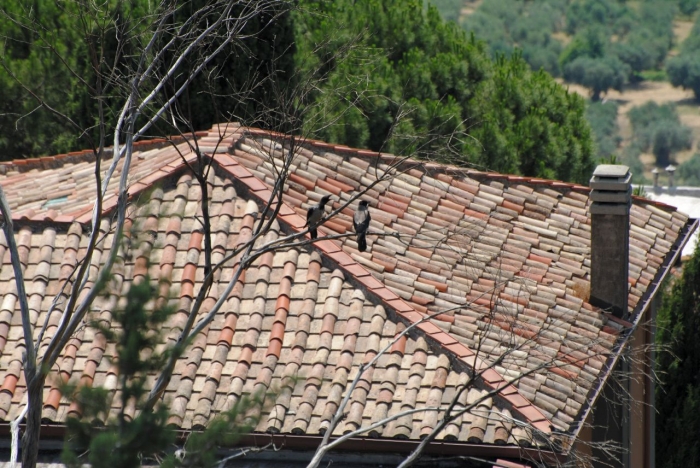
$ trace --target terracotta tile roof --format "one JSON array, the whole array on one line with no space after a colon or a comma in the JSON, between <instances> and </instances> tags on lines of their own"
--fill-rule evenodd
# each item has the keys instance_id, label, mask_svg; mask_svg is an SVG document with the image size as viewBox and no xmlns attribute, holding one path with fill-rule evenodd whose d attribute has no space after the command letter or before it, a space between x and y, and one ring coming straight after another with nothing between
<instances>
[{"instance_id":1,"label":"terracotta tile roof","mask_svg":"<svg viewBox=\"0 0 700 468\"><path fill-rule=\"evenodd\" d=\"M164 398L171 403L171 423L186 430L206 425L212 418L233 405L242 395L259 389L271 391L273 395L256 431L316 435L324 430L360 365L370 359L405 328L405 324L366 297L361 288L352 285L341 270L324 267L320 254L312 249L267 254L248 270L213 323L198 336L188 354L179 361ZM174 316L166 334L173 341L202 278L194 272L201 260L202 232L188 215L194 214L202 192L184 170L150 194L150 201L131 217L132 232L142 241L132 259L116 269L113 295L96 300L91 316L65 349L45 387L43 417L46 422L62 422L70 414L79 415L79 408L60 396L57 378L115 390L117 369L110 364L115 349L90 321L109 321L123 289L148 273L162 285L160 297L168 297L180 312ZM350 399L348 415L335 431L337 435L403 410L438 406L450 400L458 387L469 379L465 368L444 350L432 350L423 336L402 338L378 362L376 368L368 370ZM65 226L21 227L17 237L29 293L33 325L39 328L46 321L49 304L82 254L80 223ZM10 421L24 406L26 383L20 366L24 348L12 272L4 238L0 239L2 254L2 305L0 309L0 421ZM506 403L487 398L473 411L446 428L439 438L446 440L493 444L530 444L532 433L513 425L513 419L523 417ZM259 207L247 197L240 197L225 172L212 178L212 206L215 261L249 232ZM438 423L436 412L409 416L372 432L374 437L418 439ZM229 279L232 268L223 271L204 308L209 308ZM475 388L464 394L465 402L480 399L487 390ZM48 337L58 325L59 313L48 316ZM279 236L277 224L266 240ZM109 233L99 248L111 241ZM146 256L153 264L147 272ZM115 399L111 411L119 410Z\"/></svg>"},{"instance_id":2,"label":"terracotta tile roof","mask_svg":"<svg viewBox=\"0 0 700 468\"><path fill-rule=\"evenodd\" d=\"M494 386L517 377L526 369L554 362L517 382L518 393L530 403L531 422L547 419L540 427L545 431L550 422L563 429L570 429L594 390L624 325L588 303L590 258L589 188L572 184L473 171L439 165L407 162L408 169L388 181L380 182L363 197L369 202L372 219L371 230L392 235L370 236L368 252L359 253L352 237L342 239L342 253L367 270L379 296L410 320L419 320L424 314L437 315L430 320L434 328L420 327L467 363L475 350L488 361L507 356L491 375ZM286 200L302 218L308 203L329 192L347 201L357 191L372 184L397 161L397 157L308 142L293 162L292 172L309 183L288 185ZM631 208L629 302L632 320L641 312L641 302L689 220L687 216L671 207L637 198ZM237 142L233 157L271 187L273 158L280 153L268 150L281 142L265 132L251 131ZM328 234L349 233L355 204L324 225ZM344 186L340 191L325 188Z\"/></svg>"},{"instance_id":3,"label":"terracotta tile roof","mask_svg":"<svg viewBox=\"0 0 700 468\"><path fill-rule=\"evenodd\" d=\"M441 433L439 439L497 444L533 441L532 434L511 422L519 419L548 434L551 425L574 432L628 326L589 305L590 227L588 188L564 183L471 171L430 163L406 162L402 174L374 186L365 196L373 219L368 238L368 252L358 252L353 237L318 241L313 248L268 254L246 273L215 321L202 332L185 358L181 359L166 394L173 412L172 423L184 429L200 427L243 395L256 389L274 390L275 400L255 430L297 434L317 434L322 431L359 366L405 326L431 315L410 338L399 341L353 393L348 415L336 432L341 433L400 410L448 402L471 364L481 369L501 356L497 366L484 372L478 386L463 396L468 402L493 389L502 391ZM6 165L1 179L17 221L17 240L26 274L33 322L43 325L51 301L84 251L83 224L90 220L93 164L90 156L69 156L52 160ZM161 295L185 311L202 280L199 266L202 234L194 219L201 194L175 149L152 144L133 159L131 195L150 190L147 204L132 216L136 230L151 233L116 278L120 289L146 274L146 257L152 262L151 278L165 280ZM199 144L214 156L212 204L215 252L220 257L248 234L255 213L268 198L284 140L256 129L237 129L219 144L218 126L199 136ZM333 207L376 181L397 157L309 141L298 151L285 192L278 225L268 236L303 227L306 207L328 193L336 196ZM630 320L636 320L672 252L684 238L688 217L665 205L636 199L632 208L630 242ZM0 420L8 421L20 411L25 384L21 370L22 335L8 252L2 239L0 277ZM115 369L108 364L114 346L87 324L69 343L53 374L113 389L116 383ZM437 414L428 412L392 422L373 436L418 439L437 422ZM60 422L77 407L69 407L49 378L44 396L46 420ZM319 228L320 235L351 232L353 205ZM108 321L118 300L117 294L95 303L92 318ZM170 324L171 341L184 317L183 311ZM230 267L217 278L219 286L229 281ZM57 313L48 318L48 334L57 326ZM195 158L183 142L178 146L189 161ZM220 287L213 289L205 308L217 300ZM105 201L105 210L113 208L114 197ZM39 195L27 188L44 186ZM508 382L527 372L514 386Z\"/></svg>"}]
</instances>

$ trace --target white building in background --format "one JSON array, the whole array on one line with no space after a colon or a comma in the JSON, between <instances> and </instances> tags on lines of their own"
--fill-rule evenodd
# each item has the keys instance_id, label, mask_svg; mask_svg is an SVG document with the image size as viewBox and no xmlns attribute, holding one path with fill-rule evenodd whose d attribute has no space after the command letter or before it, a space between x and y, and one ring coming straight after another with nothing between
<instances>
[{"instance_id":1,"label":"white building in background","mask_svg":"<svg viewBox=\"0 0 700 468\"><path fill-rule=\"evenodd\" d=\"M647 197L652 200L664 203L675 207L680 211L688 215L691 219L696 219L700 218L700 187L686 187L682 186L678 187L665 187L643 186ZM697 244L698 240L698 231L695 231L685 246L682 252L683 257L692 255Z\"/></svg>"}]
</instances>

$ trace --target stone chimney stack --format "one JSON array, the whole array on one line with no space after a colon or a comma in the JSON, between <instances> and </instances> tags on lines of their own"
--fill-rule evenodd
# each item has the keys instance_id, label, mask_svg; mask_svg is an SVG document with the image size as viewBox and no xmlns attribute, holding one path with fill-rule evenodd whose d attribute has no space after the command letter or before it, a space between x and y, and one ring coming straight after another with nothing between
<instances>
[{"instance_id":1,"label":"stone chimney stack","mask_svg":"<svg viewBox=\"0 0 700 468\"><path fill-rule=\"evenodd\" d=\"M590 182L591 190L590 196L591 230L591 282L590 303L594 305L610 311L617 317L626 318L628 313L629 231L630 227L631 182L631 174L627 166L617 165L599 165L595 170Z\"/></svg>"}]
</instances>

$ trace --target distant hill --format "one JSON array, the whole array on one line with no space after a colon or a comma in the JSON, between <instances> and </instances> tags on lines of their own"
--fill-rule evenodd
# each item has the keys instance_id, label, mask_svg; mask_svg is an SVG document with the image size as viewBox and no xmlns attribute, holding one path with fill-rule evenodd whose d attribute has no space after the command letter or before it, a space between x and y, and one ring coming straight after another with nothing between
<instances>
[{"instance_id":1,"label":"distant hill","mask_svg":"<svg viewBox=\"0 0 700 468\"><path fill-rule=\"evenodd\" d=\"M691 75L700 58L700 26L692 27L700 6L700 0L645 0L637 1L607 0L432 0L445 19L457 22L465 31L484 41L492 57L521 55L534 70L543 69L592 102L586 114L595 136L599 159L614 157L632 166L640 181L650 178L653 167L667 165L667 153L672 163L688 166L678 174L689 174L700 166L700 155L695 152L700 137L700 114L693 96L700 90L700 76ZM628 115L631 110L651 101L668 106L674 117L655 128L635 129ZM686 183L697 184L700 176L687 176ZM654 133L652 140L639 135L641 131ZM686 91L672 86L669 81L692 90Z\"/></svg>"}]
</instances>

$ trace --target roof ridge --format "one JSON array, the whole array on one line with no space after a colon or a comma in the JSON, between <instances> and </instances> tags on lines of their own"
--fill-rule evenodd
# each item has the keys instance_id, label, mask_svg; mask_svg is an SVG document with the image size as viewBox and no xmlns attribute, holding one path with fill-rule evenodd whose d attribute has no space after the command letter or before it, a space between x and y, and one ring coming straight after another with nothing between
<instances>
[{"instance_id":1,"label":"roof ridge","mask_svg":"<svg viewBox=\"0 0 700 468\"><path fill-rule=\"evenodd\" d=\"M0 162L0 175L6 174L8 170L14 169L20 172L24 172L34 169L53 169L61 167L65 164L70 163L88 162L94 159L95 151L92 149L83 149L77 151L54 155L22 159L16 159L9 161ZM164 137L139 140L133 143L134 149L138 151L147 151L153 149L159 149L164 147L171 143L179 143L188 139L188 136L176 135L173 135ZM113 146L104 147L103 159L110 157L113 153ZM199 131L194 133L196 138L206 137L211 131Z\"/></svg>"},{"instance_id":2,"label":"roof ridge","mask_svg":"<svg viewBox=\"0 0 700 468\"><path fill-rule=\"evenodd\" d=\"M448 164L417 160L410 158L411 161L418 162L424 167L434 169L442 169L446 175L450 173L479 178L502 179L510 183L521 182L539 186L547 186L557 188L566 188L586 193L590 192L590 187L574 183L531 177L470 169ZM78 151L55 155L0 162L0 175L5 175L9 169L16 169L19 173L37 169L50 169L60 167L67 163L89 162L94 155L93 149L83 149ZM331 149L340 154L349 154L366 159L375 158L396 159L397 155L324 142L320 140L310 139L303 139L303 144L319 148ZM267 136L273 138L289 139L290 135L254 127L243 127L234 122L216 124L209 130L195 132L194 137L199 138L208 136L219 127L233 125L237 132L242 130L253 136ZM163 148L169 143L186 140L188 136L176 135L136 141L132 144L138 151L144 151ZM639 203L656 206L669 211L677 211L676 207L662 202L648 199L634 194L631 199ZM104 148L103 159L112 154L113 146ZM26 220L34 215L20 218Z\"/></svg>"},{"instance_id":3,"label":"roof ridge","mask_svg":"<svg viewBox=\"0 0 700 468\"><path fill-rule=\"evenodd\" d=\"M580 192L589 193L590 187L575 183L556 180L479 170L475 169L469 169L454 165L420 160L409 158L413 162L420 163L423 167L431 169L442 169L444 174L448 175L451 173L466 176L496 180L501 179L510 183L519 182L539 186L543 186L555 188L566 188ZM380 158L394 160L400 157L390 153L385 153L351 147L344 145L329 143L313 139L304 139L302 143L316 148L330 150L342 155L351 155L366 159L373 158ZM271 138L279 138L286 139L290 137L283 133L250 127L243 127L247 133L253 136L267 136ZM632 199L639 203L658 206L669 211L677 211L677 207L658 201L652 200L636 195L632 195Z\"/></svg>"},{"instance_id":4,"label":"roof ridge","mask_svg":"<svg viewBox=\"0 0 700 468\"><path fill-rule=\"evenodd\" d=\"M336 243L329 239L322 239L311 245L326 258L334 263L379 302L386 307L395 311L397 315L412 324L423 332L427 338L465 364L483 371L481 375L484 385L504 399L534 427L545 433L551 432L551 423L537 406L521 395L517 388L493 368L489 368L473 351L427 320L431 315L420 312L398 296L383 283L372 276L368 270L345 252ZM211 157L219 167L246 186L249 194L255 196L261 203L267 203L273 193L268 186L231 155L225 154L218 154ZM280 208L278 220L298 232L304 229L305 220L292 209L286 202L282 201ZM242 131L237 138L244 136Z\"/></svg>"},{"instance_id":5,"label":"roof ridge","mask_svg":"<svg viewBox=\"0 0 700 468\"><path fill-rule=\"evenodd\" d=\"M57 210L51 209L43 213L35 214L34 209L30 209L14 212L12 216L13 221L30 221L47 223L68 224L76 222L83 224L89 224L92 219L93 203L68 214L58 214ZM157 171L149 174L131 183L128 190L130 199L152 188L154 183L164 178L175 174L189 164L195 161L197 157L196 153L190 152L188 153L180 153L182 157L167 164ZM116 207L118 200L117 194L113 192L107 192L103 200L102 209L103 215Z\"/></svg>"}]
</instances>

